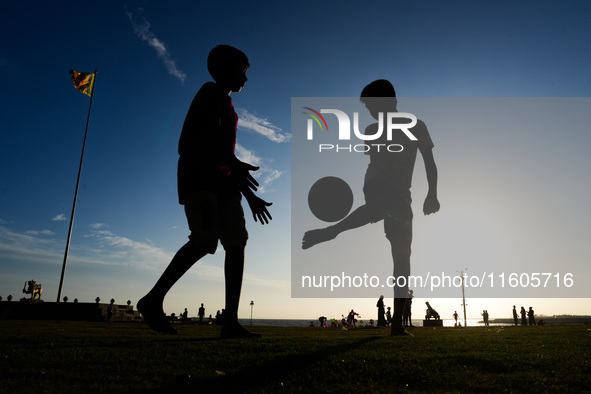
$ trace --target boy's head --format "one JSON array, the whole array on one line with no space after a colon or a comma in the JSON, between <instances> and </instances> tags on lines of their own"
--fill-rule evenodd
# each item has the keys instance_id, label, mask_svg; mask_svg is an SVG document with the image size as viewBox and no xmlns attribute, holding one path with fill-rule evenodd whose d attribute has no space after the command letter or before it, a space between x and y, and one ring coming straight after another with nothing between
<instances>
[{"instance_id":1,"label":"boy's head","mask_svg":"<svg viewBox=\"0 0 591 394\"><path fill-rule=\"evenodd\" d=\"M360 100L368 109L373 116L380 112L388 112L396 109L397 104L396 93L394 87L388 80L380 79L369 84L361 91Z\"/></svg>"},{"instance_id":2,"label":"boy's head","mask_svg":"<svg viewBox=\"0 0 591 394\"><path fill-rule=\"evenodd\" d=\"M247 56L241 51L229 45L218 45L210 51L207 61L207 67L210 74L216 82L224 85L234 91L239 91L247 80L245 74L250 65Z\"/></svg>"},{"instance_id":3,"label":"boy's head","mask_svg":"<svg viewBox=\"0 0 591 394\"><path fill-rule=\"evenodd\" d=\"M373 82L369 84L362 90L361 96L361 100L363 103L363 98L368 97L396 97L396 93L394 87L389 81L384 79L373 81Z\"/></svg>"}]
</instances>

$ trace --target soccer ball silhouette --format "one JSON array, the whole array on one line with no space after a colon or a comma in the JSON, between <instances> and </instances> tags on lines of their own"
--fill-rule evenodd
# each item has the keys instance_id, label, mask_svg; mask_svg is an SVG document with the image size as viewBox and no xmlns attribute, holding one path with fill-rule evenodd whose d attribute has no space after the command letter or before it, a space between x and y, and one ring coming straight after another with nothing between
<instances>
[{"instance_id":1,"label":"soccer ball silhouette","mask_svg":"<svg viewBox=\"0 0 591 394\"><path fill-rule=\"evenodd\" d=\"M308 204L311 211L318 219L327 222L335 222L340 220L347 216L350 211L353 204L353 193L349 185L343 179L333 176L329 176L320 179L313 184L308 194Z\"/></svg>"}]
</instances>

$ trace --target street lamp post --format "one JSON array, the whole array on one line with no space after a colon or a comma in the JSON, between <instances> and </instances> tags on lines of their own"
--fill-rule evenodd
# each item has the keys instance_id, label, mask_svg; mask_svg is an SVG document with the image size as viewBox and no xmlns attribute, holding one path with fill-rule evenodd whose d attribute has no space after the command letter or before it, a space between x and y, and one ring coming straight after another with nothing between
<instances>
[{"instance_id":1,"label":"street lamp post","mask_svg":"<svg viewBox=\"0 0 591 394\"><path fill-rule=\"evenodd\" d=\"M460 272L461 279L462 285L462 296L463 302L462 302L464 317L464 327L467 327L466 308L465 295L465 289L464 282L465 278L464 275L464 270L466 270L468 269L466 267L465 269L461 271Z\"/></svg>"},{"instance_id":2,"label":"street lamp post","mask_svg":"<svg viewBox=\"0 0 591 394\"><path fill-rule=\"evenodd\" d=\"M254 305L254 301L251 301L250 305L251 307L251 318L250 325L252 326L253 310Z\"/></svg>"}]
</instances>

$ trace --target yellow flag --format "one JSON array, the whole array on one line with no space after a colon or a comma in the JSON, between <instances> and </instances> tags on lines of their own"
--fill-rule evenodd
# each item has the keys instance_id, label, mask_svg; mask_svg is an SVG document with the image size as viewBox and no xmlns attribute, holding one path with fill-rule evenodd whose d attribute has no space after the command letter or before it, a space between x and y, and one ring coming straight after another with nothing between
<instances>
[{"instance_id":1,"label":"yellow flag","mask_svg":"<svg viewBox=\"0 0 591 394\"><path fill-rule=\"evenodd\" d=\"M76 89L90 97L92 92L94 82L95 74L93 73L88 73L78 72L73 70L69 70L72 75L71 79Z\"/></svg>"}]
</instances>

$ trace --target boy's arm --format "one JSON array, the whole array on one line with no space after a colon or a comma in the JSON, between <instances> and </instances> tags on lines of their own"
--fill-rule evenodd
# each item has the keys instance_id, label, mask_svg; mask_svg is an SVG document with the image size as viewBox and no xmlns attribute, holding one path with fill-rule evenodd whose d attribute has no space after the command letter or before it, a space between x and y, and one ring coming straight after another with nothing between
<instances>
[{"instance_id":1,"label":"boy's arm","mask_svg":"<svg viewBox=\"0 0 591 394\"><path fill-rule=\"evenodd\" d=\"M272 203L267 202L256 196L250 188L246 187L241 190L243 195L246 199L253 215L254 220L259 222L264 225L269 223L272 218L270 214L267 209L267 207L272 205Z\"/></svg>"},{"instance_id":2,"label":"boy's arm","mask_svg":"<svg viewBox=\"0 0 591 394\"><path fill-rule=\"evenodd\" d=\"M427 179L429 188L428 193L423 206L423 211L425 215L427 215L438 212L440 208L440 204L437 198L437 188L438 174L437 167L433 155L432 149L427 149L422 152L422 156L424 161Z\"/></svg>"}]
</instances>

